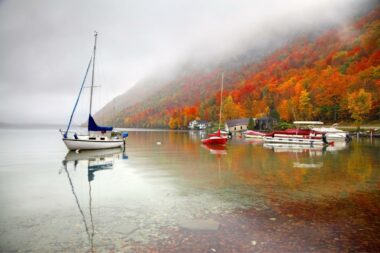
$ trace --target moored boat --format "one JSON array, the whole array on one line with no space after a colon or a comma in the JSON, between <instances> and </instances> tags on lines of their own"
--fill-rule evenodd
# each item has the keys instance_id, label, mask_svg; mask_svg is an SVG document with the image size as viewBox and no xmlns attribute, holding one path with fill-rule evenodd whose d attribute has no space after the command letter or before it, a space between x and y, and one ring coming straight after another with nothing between
<instances>
[{"instance_id":1,"label":"moored boat","mask_svg":"<svg viewBox=\"0 0 380 253\"><path fill-rule=\"evenodd\" d=\"M333 142L328 142L324 134L312 130L306 129L289 129L281 131L275 131L271 133L266 135L263 139L265 143L280 143L293 144L313 146L321 146L333 144Z\"/></svg>"},{"instance_id":2,"label":"moored boat","mask_svg":"<svg viewBox=\"0 0 380 253\"><path fill-rule=\"evenodd\" d=\"M212 137L210 136L215 136L219 135L218 131L219 132L220 131L220 136L225 137L228 139L231 139L232 137L232 133L227 131L221 130L218 130L214 132L208 135L208 136Z\"/></svg>"},{"instance_id":3,"label":"moored boat","mask_svg":"<svg viewBox=\"0 0 380 253\"><path fill-rule=\"evenodd\" d=\"M66 131L61 131L63 137L63 141L69 150L86 150L103 149L123 147L125 140L129 133L112 133L113 127L111 126L101 126L97 125L92 115L92 99L94 84L95 62L97 35L96 31L94 35L95 39L93 51L93 54L90 59L83 82L82 83L79 94L70 117L69 123ZM92 63L92 77L90 95L90 102L88 124L88 135L79 135L75 132L70 131L72 120L81 95L83 90L87 75L89 70Z\"/></svg>"},{"instance_id":4,"label":"moored boat","mask_svg":"<svg viewBox=\"0 0 380 253\"><path fill-rule=\"evenodd\" d=\"M266 134L267 133L265 133L251 130L247 130L244 134L245 139L246 138L250 138L263 139L264 136L265 138Z\"/></svg>"},{"instance_id":5,"label":"moored boat","mask_svg":"<svg viewBox=\"0 0 380 253\"><path fill-rule=\"evenodd\" d=\"M228 137L224 136L221 135L220 131L219 131L215 134L209 134L208 138L204 139L201 140L203 144L210 145L225 145L227 143Z\"/></svg>"},{"instance_id":6,"label":"moored boat","mask_svg":"<svg viewBox=\"0 0 380 253\"><path fill-rule=\"evenodd\" d=\"M351 138L348 133L342 130L336 128L332 126L333 127L325 127L313 128L311 129L319 132L324 133L325 133L327 140L330 141L334 140L335 141L350 141L351 139Z\"/></svg>"},{"instance_id":7,"label":"moored boat","mask_svg":"<svg viewBox=\"0 0 380 253\"><path fill-rule=\"evenodd\" d=\"M113 139L106 136L82 136L78 135L77 139L68 137L67 138L63 138L63 141L69 150L86 150L105 149L123 147L124 143L124 140L119 138Z\"/></svg>"},{"instance_id":8,"label":"moored boat","mask_svg":"<svg viewBox=\"0 0 380 253\"><path fill-rule=\"evenodd\" d=\"M292 123L299 126L303 126L307 125L310 129L320 133L325 134L327 141L349 141L352 139L351 138L348 133L342 130L336 128L338 124L334 124L330 127L323 127L324 123L320 121L295 121Z\"/></svg>"},{"instance_id":9,"label":"moored boat","mask_svg":"<svg viewBox=\"0 0 380 253\"><path fill-rule=\"evenodd\" d=\"M219 127L217 132L212 134L210 134L209 133L208 138L204 139L201 140L202 143L208 145L224 145L227 143L228 137L229 136L222 135L221 132L220 127L221 123L222 107L222 103L223 85L223 73L222 73L221 92L220 98L221 98L220 104L219 121Z\"/></svg>"}]
</instances>

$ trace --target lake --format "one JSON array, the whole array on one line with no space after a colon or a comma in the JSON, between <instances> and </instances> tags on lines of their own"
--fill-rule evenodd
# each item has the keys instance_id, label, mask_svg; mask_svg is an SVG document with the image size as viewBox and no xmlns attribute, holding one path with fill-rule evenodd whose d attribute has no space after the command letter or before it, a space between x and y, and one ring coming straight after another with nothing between
<instances>
[{"instance_id":1,"label":"lake","mask_svg":"<svg viewBox=\"0 0 380 253\"><path fill-rule=\"evenodd\" d=\"M211 148L200 144L201 132L130 130L125 150L116 149L97 151L68 152L62 141L58 130L24 130L0 129L0 252L218 252L380 252L380 139L354 139L350 144L336 143L335 147L300 149L289 147L268 147L258 140L247 140L238 135L233 137L225 148Z\"/></svg>"}]
</instances>

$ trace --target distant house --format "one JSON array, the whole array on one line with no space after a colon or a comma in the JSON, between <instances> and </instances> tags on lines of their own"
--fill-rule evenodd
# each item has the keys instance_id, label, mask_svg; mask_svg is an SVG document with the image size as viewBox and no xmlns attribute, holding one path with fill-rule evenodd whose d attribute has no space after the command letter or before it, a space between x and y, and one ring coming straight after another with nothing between
<instances>
[{"instance_id":1,"label":"distant house","mask_svg":"<svg viewBox=\"0 0 380 253\"><path fill-rule=\"evenodd\" d=\"M204 120L194 120L190 122L189 121L188 128L191 129L197 129L201 130L205 129L210 126L210 123L208 121Z\"/></svg>"},{"instance_id":2,"label":"distant house","mask_svg":"<svg viewBox=\"0 0 380 253\"><path fill-rule=\"evenodd\" d=\"M198 128L202 130L205 129L210 126L210 123L208 121L204 120L199 120L198 123Z\"/></svg>"},{"instance_id":3,"label":"distant house","mask_svg":"<svg viewBox=\"0 0 380 253\"><path fill-rule=\"evenodd\" d=\"M188 124L188 128L191 129L195 129L195 128L197 124L197 120L192 120L194 121L190 121Z\"/></svg>"},{"instance_id":4,"label":"distant house","mask_svg":"<svg viewBox=\"0 0 380 253\"><path fill-rule=\"evenodd\" d=\"M241 119L235 119L226 121L225 126L226 124L226 130L227 128L230 132L234 132L243 131L247 130L249 119L247 118L243 118ZM271 117L263 117L261 118L253 118L254 124L254 129L257 130L268 130L273 129L273 127L276 123L275 119Z\"/></svg>"},{"instance_id":5,"label":"distant house","mask_svg":"<svg viewBox=\"0 0 380 253\"><path fill-rule=\"evenodd\" d=\"M247 118L243 118L241 119L235 119L226 121L225 125L227 130L228 129L231 132L243 131L247 130L248 123L249 119Z\"/></svg>"}]
</instances>

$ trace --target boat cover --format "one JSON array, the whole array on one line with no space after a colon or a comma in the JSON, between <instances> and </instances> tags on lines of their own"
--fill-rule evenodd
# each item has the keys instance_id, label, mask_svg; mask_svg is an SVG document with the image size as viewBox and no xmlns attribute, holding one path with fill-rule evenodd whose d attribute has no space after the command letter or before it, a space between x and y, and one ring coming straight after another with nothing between
<instances>
[{"instance_id":1,"label":"boat cover","mask_svg":"<svg viewBox=\"0 0 380 253\"><path fill-rule=\"evenodd\" d=\"M91 115L89 115L88 127L88 131L102 131L100 132L112 131L113 129L113 127L111 126L98 126L95 121Z\"/></svg>"}]
</instances>

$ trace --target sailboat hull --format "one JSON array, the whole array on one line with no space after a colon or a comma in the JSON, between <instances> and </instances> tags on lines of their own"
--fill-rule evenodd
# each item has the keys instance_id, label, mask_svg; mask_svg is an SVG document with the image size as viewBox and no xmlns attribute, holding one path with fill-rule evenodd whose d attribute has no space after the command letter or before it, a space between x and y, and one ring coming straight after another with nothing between
<instances>
[{"instance_id":1,"label":"sailboat hull","mask_svg":"<svg viewBox=\"0 0 380 253\"><path fill-rule=\"evenodd\" d=\"M203 144L210 145L224 145L226 144L228 139L227 138L227 137L216 136L212 136L206 139L203 139L201 140Z\"/></svg>"},{"instance_id":2,"label":"sailboat hull","mask_svg":"<svg viewBox=\"0 0 380 253\"><path fill-rule=\"evenodd\" d=\"M68 149L71 150L88 150L105 149L112 148L123 147L124 143L124 141L119 139L117 140L92 140L74 139L64 138L63 141Z\"/></svg>"}]
</instances>

